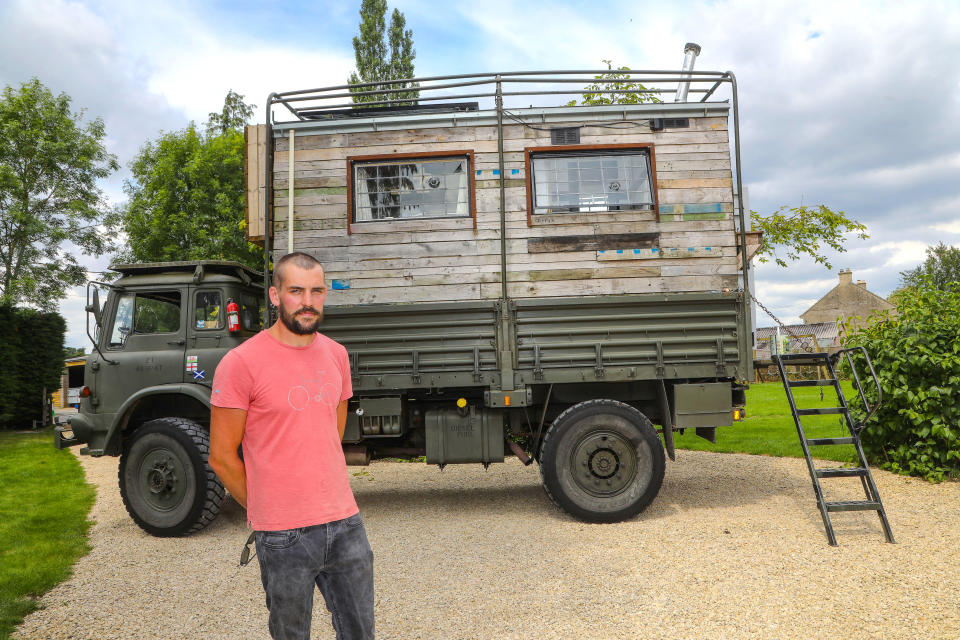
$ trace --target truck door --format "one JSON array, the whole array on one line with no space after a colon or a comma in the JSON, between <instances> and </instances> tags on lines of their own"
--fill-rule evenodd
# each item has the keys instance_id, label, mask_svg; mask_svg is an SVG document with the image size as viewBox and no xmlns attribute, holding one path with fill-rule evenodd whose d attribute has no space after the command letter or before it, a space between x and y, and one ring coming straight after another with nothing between
<instances>
[{"instance_id":1,"label":"truck door","mask_svg":"<svg viewBox=\"0 0 960 640\"><path fill-rule=\"evenodd\" d=\"M97 413L116 413L125 400L138 390L155 385L182 382L185 341L185 311L180 289L158 289L146 291L118 291L113 316L108 320L104 344L104 355L115 364L102 362L96 375L96 391L99 403L96 407Z\"/></svg>"},{"instance_id":2,"label":"truck door","mask_svg":"<svg viewBox=\"0 0 960 640\"><path fill-rule=\"evenodd\" d=\"M226 313L227 300L223 291L219 287L211 286L190 287L191 307L190 320L182 381L211 386L216 366L229 349L239 344L239 336L231 336L228 331Z\"/></svg>"}]
</instances>

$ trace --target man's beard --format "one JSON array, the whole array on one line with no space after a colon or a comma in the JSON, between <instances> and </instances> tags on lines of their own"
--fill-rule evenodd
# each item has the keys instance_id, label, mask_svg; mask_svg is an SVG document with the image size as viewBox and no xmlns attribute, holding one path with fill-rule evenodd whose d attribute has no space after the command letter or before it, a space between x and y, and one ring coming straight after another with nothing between
<instances>
[{"instance_id":1,"label":"man's beard","mask_svg":"<svg viewBox=\"0 0 960 640\"><path fill-rule=\"evenodd\" d=\"M302 307L294 314L289 313L281 303L278 307L280 320L292 333L299 335L308 335L316 332L323 318L322 310L318 310L312 307ZM304 311L311 311L317 315L311 320L297 317Z\"/></svg>"}]
</instances>

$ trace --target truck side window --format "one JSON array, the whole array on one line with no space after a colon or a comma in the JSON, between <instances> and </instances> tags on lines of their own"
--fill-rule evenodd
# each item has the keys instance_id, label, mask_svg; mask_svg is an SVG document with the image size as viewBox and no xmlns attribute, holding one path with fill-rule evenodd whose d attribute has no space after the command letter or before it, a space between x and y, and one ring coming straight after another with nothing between
<instances>
[{"instance_id":1,"label":"truck side window","mask_svg":"<svg viewBox=\"0 0 960 640\"><path fill-rule=\"evenodd\" d=\"M222 329L224 325L221 299L221 295L219 291L200 291L196 294L195 317L195 328L199 330Z\"/></svg>"},{"instance_id":2,"label":"truck side window","mask_svg":"<svg viewBox=\"0 0 960 640\"><path fill-rule=\"evenodd\" d=\"M163 292L155 293L137 294L134 319L134 333L148 334L159 333L170 333L178 331L180 327L180 292Z\"/></svg>"},{"instance_id":3,"label":"truck side window","mask_svg":"<svg viewBox=\"0 0 960 640\"><path fill-rule=\"evenodd\" d=\"M119 297L113 325L110 335L109 347L121 347L129 336L136 333L141 334L170 333L178 331L180 327L180 292L169 292L143 293L125 293Z\"/></svg>"},{"instance_id":4,"label":"truck side window","mask_svg":"<svg viewBox=\"0 0 960 640\"><path fill-rule=\"evenodd\" d=\"M263 302L256 296L244 293L240 297L240 313L241 327L246 330L255 331L260 331L263 327L262 323L263 313Z\"/></svg>"}]
</instances>

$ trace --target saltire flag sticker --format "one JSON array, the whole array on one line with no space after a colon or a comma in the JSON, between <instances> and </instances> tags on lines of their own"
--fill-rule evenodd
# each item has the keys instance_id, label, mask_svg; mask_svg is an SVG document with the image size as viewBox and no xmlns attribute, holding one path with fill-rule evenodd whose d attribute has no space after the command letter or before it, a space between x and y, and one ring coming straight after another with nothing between
<instances>
[{"instance_id":1,"label":"saltire flag sticker","mask_svg":"<svg viewBox=\"0 0 960 640\"><path fill-rule=\"evenodd\" d=\"M203 370L199 370L194 372L194 379L197 380L203 380L205 377L205 371Z\"/></svg>"}]
</instances>

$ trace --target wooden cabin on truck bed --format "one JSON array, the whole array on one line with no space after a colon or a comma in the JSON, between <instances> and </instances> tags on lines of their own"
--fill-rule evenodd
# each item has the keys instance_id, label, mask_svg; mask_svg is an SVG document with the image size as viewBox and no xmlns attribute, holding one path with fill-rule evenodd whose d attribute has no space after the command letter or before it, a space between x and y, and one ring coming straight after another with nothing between
<instances>
[{"instance_id":1,"label":"wooden cabin on truck bed","mask_svg":"<svg viewBox=\"0 0 960 640\"><path fill-rule=\"evenodd\" d=\"M674 457L672 430L691 428L711 439L717 426L732 425L752 373L752 334L748 271L750 250L741 199L735 79L731 73L629 72L631 88L598 81L629 100L655 98L664 102L543 107L559 94L582 95L596 72L523 72L419 79L419 99L389 99L409 85L357 85L350 89L387 97L364 106L350 104L347 86L270 95L267 124L247 127L248 236L266 247L268 262L294 250L313 254L324 264L329 292L322 331L344 345L350 354L354 393L344 442L349 463L364 463L372 457L423 456L432 464L503 461L506 451L539 462L547 492L560 507L585 520L615 521L637 514L657 495L664 472L664 449ZM719 89L733 99L712 99Z\"/></svg>"}]
</instances>

